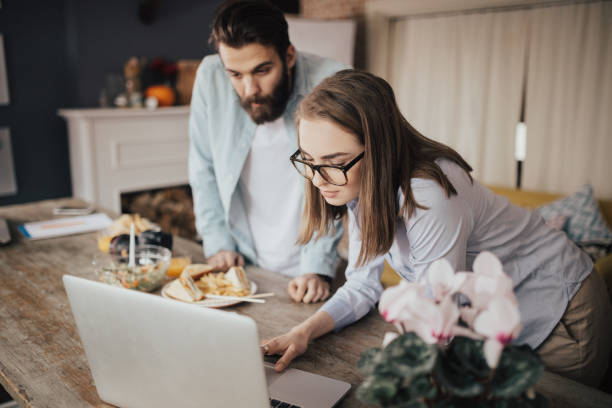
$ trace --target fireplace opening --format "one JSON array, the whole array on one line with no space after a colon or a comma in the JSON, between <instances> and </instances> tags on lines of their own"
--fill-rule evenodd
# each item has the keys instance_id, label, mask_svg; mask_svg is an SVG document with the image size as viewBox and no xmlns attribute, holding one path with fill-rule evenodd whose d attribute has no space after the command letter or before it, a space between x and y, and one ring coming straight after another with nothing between
<instances>
[{"instance_id":1,"label":"fireplace opening","mask_svg":"<svg viewBox=\"0 0 612 408\"><path fill-rule=\"evenodd\" d=\"M191 190L189 185L181 185L172 187L121 193L121 207L122 213L137 213L155 223L159 225L163 231L184 238L195 241L200 241L195 228L195 218L193 208L193 203Z\"/></svg>"}]
</instances>

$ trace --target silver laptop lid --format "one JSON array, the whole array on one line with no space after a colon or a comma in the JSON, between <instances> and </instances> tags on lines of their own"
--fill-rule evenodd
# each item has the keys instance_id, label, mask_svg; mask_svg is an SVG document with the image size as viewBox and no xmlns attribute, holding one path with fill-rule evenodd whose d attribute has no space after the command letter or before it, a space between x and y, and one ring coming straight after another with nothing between
<instances>
[{"instance_id":1,"label":"silver laptop lid","mask_svg":"<svg viewBox=\"0 0 612 408\"><path fill-rule=\"evenodd\" d=\"M261 408L270 406L255 322L251 319L234 313L196 307L133 290L124 289L64 274L63 280L99 396L103 401L123 407L219 407L223 406Z\"/></svg>"}]
</instances>

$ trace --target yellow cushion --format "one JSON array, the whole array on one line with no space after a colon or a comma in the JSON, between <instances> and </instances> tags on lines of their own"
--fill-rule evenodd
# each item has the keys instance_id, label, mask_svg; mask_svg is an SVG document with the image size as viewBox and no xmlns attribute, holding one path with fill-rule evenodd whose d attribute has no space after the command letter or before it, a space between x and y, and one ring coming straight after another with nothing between
<instances>
[{"instance_id":1,"label":"yellow cushion","mask_svg":"<svg viewBox=\"0 0 612 408\"><path fill-rule=\"evenodd\" d=\"M519 206L531 209L534 209L540 206L567 196L562 194L557 194L532 191L519 190L512 188L492 186L487 186L496 194L506 197L512 203ZM599 207L604 219L610 228L612 228L612 201L608 200L598 200Z\"/></svg>"},{"instance_id":2,"label":"yellow cushion","mask_svg":"<svg viewBox=\"0 0 612 408\"><path fill-rule=\"evenodd\" d=\"M606 284L611 300L612 300L612 254L610 254L598 260L595 264L596 269L603 278Z\"/></svg>"},{"instance_id":3,"label":"yellow cushion","mask_svg":"<svg viewBox=\"0 0 612 408\"><path fill-rule=\"evenodd\" d=\"M381 282L383 287L386 288L398 284L401 278L389 264L385 260L383 272L381 276Z\"/></svg>"}]
</instances>

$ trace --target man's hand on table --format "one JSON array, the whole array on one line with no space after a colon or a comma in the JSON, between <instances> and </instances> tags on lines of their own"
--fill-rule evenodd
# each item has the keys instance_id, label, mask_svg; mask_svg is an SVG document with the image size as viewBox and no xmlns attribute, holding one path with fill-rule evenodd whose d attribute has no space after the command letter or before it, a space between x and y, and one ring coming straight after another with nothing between
<instances>
[{"instance_id":1,"label":"man's hand on table","mask_svg":"<svg viewBox=\"0 0 612 408\"><path fill-rule=\"evenodd\" d=\"M290 281L288 287L288 292L290 296L295 302L314 303L325 300L330 296L330 284L318 275L314 274L305 274Z\"/></svg>"},{"instance_id":2,"label":"man's hand on table","mask_svg":"<svg viewBox=\"0 0 612 408\"><path fill-rule=\"evenodd\" d=\"M245 262L243 257L238 253L234 251L222 250L207 259L207 263L216 269L222 270L226 270L234 266L244 266Z\"/></svg>"}]
</instances>

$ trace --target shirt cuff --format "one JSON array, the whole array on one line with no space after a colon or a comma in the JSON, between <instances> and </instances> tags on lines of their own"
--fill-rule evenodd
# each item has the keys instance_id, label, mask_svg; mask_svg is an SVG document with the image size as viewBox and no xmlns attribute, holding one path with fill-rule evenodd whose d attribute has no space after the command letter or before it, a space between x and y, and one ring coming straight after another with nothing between
<instances>
[{"instance_id":1,"label":"shirt cuff","mask_svg":"<svg viewBox=\"0 0 612 408\"><path fill-rule=\"evenodd\" d=\"M340 330L346 326L358 320L353 311L351 306L347 304L344 300L335 295L331 299L324 304L320 309L330 314L333 319L335 323L334 331L336 332Z\"/></svg>"}]
</instances>

